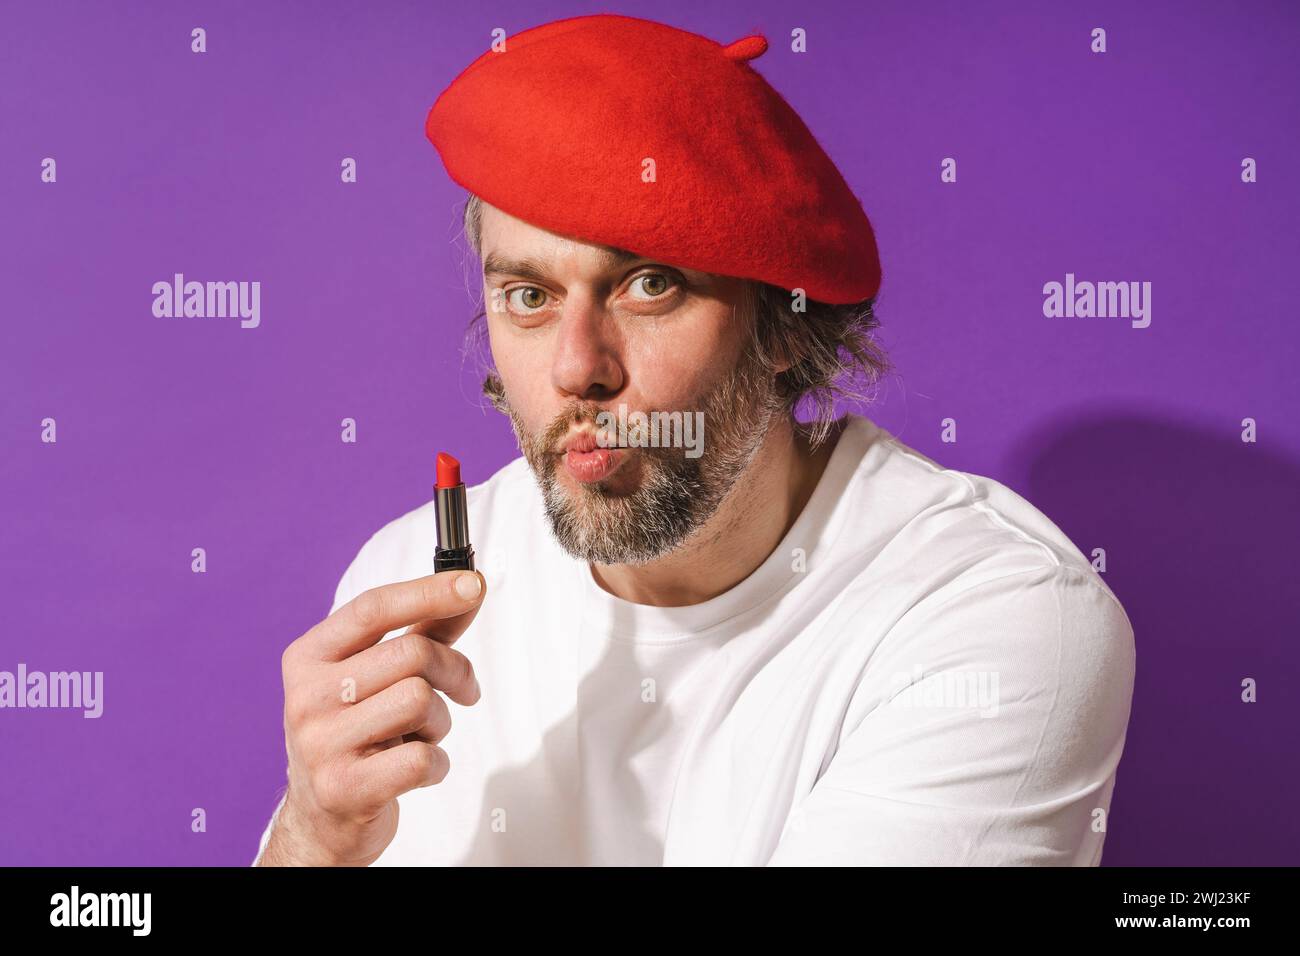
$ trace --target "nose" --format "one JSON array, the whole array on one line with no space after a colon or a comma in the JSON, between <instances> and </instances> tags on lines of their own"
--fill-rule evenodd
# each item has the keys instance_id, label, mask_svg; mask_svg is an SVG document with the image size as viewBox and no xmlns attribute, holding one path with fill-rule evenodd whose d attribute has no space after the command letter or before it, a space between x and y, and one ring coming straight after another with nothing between
<instances>
[{"instance_id":1,"label":"nose","mask_svg":"<svg viewBox=\"0 0 1300 956\"><path fill-rule=\"evenodd\" d=\"M625 376L620 359L620 344L617 333L602 304L589 294L574 292L565 300L554 345L552 368L553 385L563 396L589 400L610 399L624 388Z\"/></svg>"}]
</instances>

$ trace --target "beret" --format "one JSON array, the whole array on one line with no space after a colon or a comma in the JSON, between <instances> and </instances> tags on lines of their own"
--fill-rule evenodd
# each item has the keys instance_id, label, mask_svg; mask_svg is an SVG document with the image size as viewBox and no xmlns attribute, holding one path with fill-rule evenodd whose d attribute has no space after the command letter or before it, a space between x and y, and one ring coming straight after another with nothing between
<instances>
[{"instance_id":1,"label":"beret","mask_svg":"<svg viewBox=\"0 0 1300 956\"><path fill-rule=\"evenodd\" d=\"M763 36L749 36L725 46L703 36L644 19L609 13L556 20L507 37L503 52L485 51L437 97L424 126L451 179L488 203L541 229L588 242L616 247L682 268L763 281L826 303L853 303L876 295L882 275L873 229L858 199L798 114L749 62L768 49Z\"/></svg>"}]
</instances>

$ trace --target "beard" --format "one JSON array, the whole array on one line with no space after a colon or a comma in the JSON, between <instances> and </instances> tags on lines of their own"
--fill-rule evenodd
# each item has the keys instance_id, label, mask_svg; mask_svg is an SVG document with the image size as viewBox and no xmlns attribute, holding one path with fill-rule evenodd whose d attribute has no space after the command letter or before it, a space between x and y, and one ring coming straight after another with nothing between
<instances>
[{"instance_id":1,"label":"beard","mask_svg":"<svg viewBox=\"0 0 1300 956\"><path fill-rule=\"evenodd\" d=\"M567 488L556 475L562 459L554 451L574 427L588 422L601 434L597 414L611 411L595 401L576 400L540 432L530 432L510 405L498 380L492 404L509 416L518 443L540 487L549 524L558 543L571 557L602 565L647 563L670 553L696 534L716 513L756 456L784 403L778 394L772 372L751 349L719 382L706 389L682 415L703 411L700 457L686 457L684 448L640 447L620 452L640 461L627 461L607 479ZM631 492L618 492L617 485L639 463L640 481Z\"/></svg>"}]
</instances>

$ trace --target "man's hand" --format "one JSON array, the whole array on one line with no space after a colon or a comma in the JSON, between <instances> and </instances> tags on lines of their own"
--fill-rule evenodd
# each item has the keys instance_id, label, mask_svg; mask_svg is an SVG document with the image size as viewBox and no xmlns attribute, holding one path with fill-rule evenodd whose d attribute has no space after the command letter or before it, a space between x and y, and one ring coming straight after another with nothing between
<instances>
[{"instance_id":1,"label":"man's hand","mask_svg":"<svg viewBox=\"0 0 1300 956\"><path fill-rule=\"evenodd\" d=\"M477 572L446 572L365 591L290 644L282 656L289 787L259 865L368 865L378 858L396 834L399 809L396 797L410 789L441 783L450 768L447 755L437 744L450 732L451 716L440 691L461 705L476 704L481 694L470 660L451 647L474 619L484 596L485 582ZM405 633L382 642L383 635L407 624Z\"/></svg>"}]
</instances>

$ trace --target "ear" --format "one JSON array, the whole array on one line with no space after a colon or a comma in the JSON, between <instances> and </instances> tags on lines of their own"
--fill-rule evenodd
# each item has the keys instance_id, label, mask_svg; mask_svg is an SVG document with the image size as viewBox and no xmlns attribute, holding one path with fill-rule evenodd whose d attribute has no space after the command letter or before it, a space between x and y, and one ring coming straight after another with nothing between
<instances>
[{"instance_id":1,"label":"ear","mask_svg":"<svg viewBox=\"0 0 1300 956\"><path fill-rule=\"evenodd\" d=\"M504 414L509 414L509 405L504 386L499 374L493 366L485 375L482 385L482 393L496 410Z\"/></svg>"}]
</instances>

